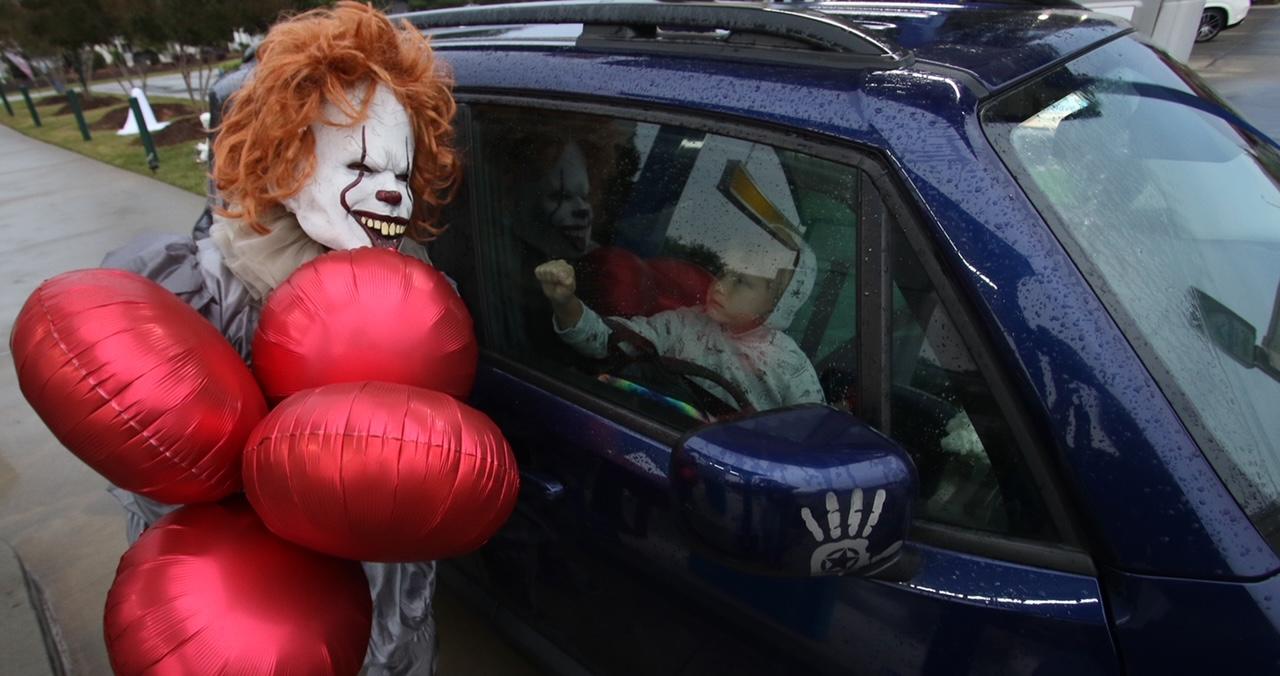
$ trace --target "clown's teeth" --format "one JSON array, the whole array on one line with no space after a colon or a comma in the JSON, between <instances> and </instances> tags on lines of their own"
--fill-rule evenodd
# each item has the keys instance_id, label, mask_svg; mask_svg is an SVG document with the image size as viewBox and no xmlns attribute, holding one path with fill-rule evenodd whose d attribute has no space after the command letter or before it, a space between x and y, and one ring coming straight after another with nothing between
<instances>
[{"instance_id":1,"label":"clown's teeth","mask_svg":"<svg viewBox=\"0 0 1280 676\"><path fill-rule=\"evenodd\" d=\"M407 229L407 225L400 225L393 222L385 221L364 216L358 216L357 219L363 226L388 237L401 235L405 233Z\"/></svg>"}]
</instances>

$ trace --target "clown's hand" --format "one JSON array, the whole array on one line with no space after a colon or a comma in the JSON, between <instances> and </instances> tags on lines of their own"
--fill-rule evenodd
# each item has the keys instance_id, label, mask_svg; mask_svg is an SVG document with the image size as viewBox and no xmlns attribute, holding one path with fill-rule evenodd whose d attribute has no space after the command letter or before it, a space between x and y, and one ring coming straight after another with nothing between
<instances>
[{"instance_id":1,"label":"clown's hand","mask_svg":"<svg viewBox=\"0 0 1280 676\"><path fill-rule=\"evenodd\" d=\"M541 264L535 269L534 273L541 285L542 290L553 306L557 307L569 304L574 299L576 289L575 272L571 265L561 258Z\"/></svg>"}]
</instances>

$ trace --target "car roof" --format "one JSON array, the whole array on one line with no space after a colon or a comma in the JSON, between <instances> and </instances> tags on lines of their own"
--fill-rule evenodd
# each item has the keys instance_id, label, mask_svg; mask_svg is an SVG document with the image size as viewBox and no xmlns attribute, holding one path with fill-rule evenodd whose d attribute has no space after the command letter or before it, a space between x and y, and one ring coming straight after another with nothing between
<instances>
[{"instance_id":1,"label":"car roof","mask_svg":"<svg viewBox=\"0 0 1280 676\"><path fill-rule=\"evenodd\" d=\"M1051 5L1014 2L868 2L758 3L732 2L611 2L599 0L571 0L426 11L401 15L431 34L437 49L495 48L570 48L581 45L582 23L571 21L578 14L588 15L628 8L637 10L625 16L633 18L651 12L656 16L667 16L676 8L692 13L701 8L746 10L756 29L776 22L779 16L807 18L816 27L825 30L833 25L865 37L892 54L902 56L889 67L909 67L916 63L961 74L982 91L975 92L980 98L1132 29L1114 16L1089 11L1067 1ZM832 61L820 52L809 51L807 65L813 68L832 67ZM795 23L777 29L779 36L795 33ZM804 52L791 65L806 65ZM737 49L733 58L751 58ZM667 47L665 54L678 53L678 48Z\"/></svg>"}]
</instances>

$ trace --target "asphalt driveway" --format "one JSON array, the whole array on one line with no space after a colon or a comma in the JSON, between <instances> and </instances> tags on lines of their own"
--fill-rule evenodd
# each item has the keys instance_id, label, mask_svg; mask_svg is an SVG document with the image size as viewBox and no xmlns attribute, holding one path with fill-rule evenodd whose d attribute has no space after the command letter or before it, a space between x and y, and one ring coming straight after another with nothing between
<instances>
[{"instance_id":1,"label":"asphalt driveway","mask_svg":"<svg viewBox=\"0 0 1280 676\"><path fill-rule=\"evenodd\" d=\"M1272 139L1280 141L1280 5L1254 5L1245 20L1235 28L1223 32L1212 41L1195 45L1188 63L1221 95L1226 99L1251 123L1269 135Z\"/></svg>"}]
</instances>

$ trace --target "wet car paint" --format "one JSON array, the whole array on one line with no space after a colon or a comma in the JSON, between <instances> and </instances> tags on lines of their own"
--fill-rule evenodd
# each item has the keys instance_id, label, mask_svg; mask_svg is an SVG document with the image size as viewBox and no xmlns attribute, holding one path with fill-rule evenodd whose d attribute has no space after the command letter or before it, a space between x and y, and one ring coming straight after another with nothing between
<instances>
[{"instance_id":1,"label":"wet car paint","mask_svg":"<svg viewBox=\"0 0 1280 676\"><path fill-rule=\"evenodd\" d=\"M697 62L677 64L686 78L669 78L672 59L647 57L587 57L569 52L488 53L464 51L447 54L463 91L530 89L547 96L573 96L719 114L830 136L863 147L882 149L911 187L952 270L1004 344L1008 365L1022 375L1044 421L1072 421L1052 429L1076 487L1094 504L1093 525L1105 536L1105 560L1129 570L1212 577L1255 577L1280 570L1280 562L1234 502L1088 284L988 144L976 120L978 101L959 82L936 75L892 71L870 74L797 73L792 69ZM1142 476L1141 500L1132 495L1133 476ZM1136 530L1153 536L1139 541L1128 535ZM802 92L806 106L792 106Z\"/></svg>"},{"instance_id":2,"label":"wet car paint","mask_svg":"<svg viewBox=\"0 0 1280 676\"><path fill-rule=\"evenodd\" d=\"M521 618L584 664L608 673L699 673L715 667L747 673L941 673L986 672L1041 674L1182 672L1189 654L1204 654L1203 666L1251 673L1275 666L1276 616L1271 595L1280 561L1239 508L1091 287L991 148L977 121L983 100L1107 40L1132 40L1113 20L1075 10L975 11L919 3L877 14L886 31L916 51L917 65L886 71L841 71L652 56L585 53L560 45L441 49L457 77L459 96L610 104L639 111L668 111L804 134L813 139L869 150L885 159L928 232L931 245L997 349L996 353L1049 445L1055 472L1067 489L1099 575L1078 574L1003 561L916 542L921 567L909 580L767 578L734 570L701 555L677 527L666 473L675 439L639 433L491 361L484 367L475 397L531 455L520 460L532 469L592 477L566 486L562 498L524 513L541 535L522 540L523 564L463 563ZM516 570L530 589L503 590L502 574Z\"/></svg>"},{"instance_id":3,"label":"wet car paint","mask_svg":"<svg viewBox=\"0 0 1280 676\"><path fill-rule=\"evenodd\" d=\"M956 673L997 670L1013 674L1119 673L1098 581L1089 576L1066 574L916 544L920 566L909 581L889 582L848 577L776 577L740 572L690 548L678 525L665 468L670 462L672 444L648 438L489 363L481 369L472 402L492 415L517 450L521 467L564 477L590 477L582 481L567 480L563 497L548 505L526 499L509 525L486 549L459 564L465 574L489 591L521 621L542 632L575 660L600 673L707 673L699 664L731 664L740 674L841 673ZM654 637L664 637L662 648L646 645Z\"/></svg>"}]
</instances>

